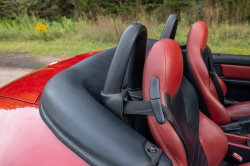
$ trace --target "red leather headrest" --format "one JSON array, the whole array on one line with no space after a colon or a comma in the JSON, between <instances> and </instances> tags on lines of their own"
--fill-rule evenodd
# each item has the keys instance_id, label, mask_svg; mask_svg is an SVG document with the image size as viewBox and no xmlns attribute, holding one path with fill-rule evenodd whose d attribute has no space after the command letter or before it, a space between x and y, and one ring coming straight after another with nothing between
<instances>
[{"instance_id":1,"label":"red leather headrest","mask_svg":"<svg viewBox=\"0 0 250 166\"><path fill-rule=\"evenodd\" d=\"M195 47L200 47L198 48L202 49L202 51L203 53L205 49L207 44L208 36L208 28L205 22L201 21L198 21L194 23L189 32L187 41L187 45L190 44L192 44L192 47L197 48Z\"/></svg>"},{"instance_id":2,"label":"red leather headrest","mask_svg":"<svg viewBox=\"0 0 250 166\"><path fill-rule=\"evenodd\" d=\"M144 67L143 80L143 100L150 100L150 87L151 79L154 77L158 77L160 81L160 89L162 104L166 105L165 104L164 99L164 92L167 92L171 99L174 97L181 83L183 74L183 59L181 50L179 44L175 41L171 39L162 39L158 41L153 45L148 53L145 63Z\"/></svg>"}]
</instances>

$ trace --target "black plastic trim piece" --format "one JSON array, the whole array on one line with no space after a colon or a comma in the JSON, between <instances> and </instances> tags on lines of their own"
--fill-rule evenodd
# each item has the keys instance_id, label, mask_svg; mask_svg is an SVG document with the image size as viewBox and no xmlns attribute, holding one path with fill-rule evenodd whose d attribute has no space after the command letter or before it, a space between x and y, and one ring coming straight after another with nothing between
<instances>
[{"instance_id":1,"label":"black plastic trim piece","mask_svg":"<svg viewBox=\"0 0 250 166\"><path fill-rule=\"evenodd\" d=\"M178 14L171 14L168 19L166 23L162 33L160 39L167 38L175 40L174 39L176 34L178 23Z\"/></svg>"},{"instance_id":2,"label":"black plastic trim piece","mask_svg":"<svg viewBox=\"0 0 250 166\"><path fill-rule=\"evenodd\" d=\"M250 86L250 80L239 79L235 79L222 77L221 79L228 85L243 86Z\"/></svg>"},{"instance_id":3,"label":"black plastic trim piece","mask_svg":"<svg viewBox=\"0 0 250 166\"><path fill-rule=\"evenodd\" d=\"M249 149L245 149L243 148L230 145L229 144L228 152L227 154L229 155L235 152L236 153L240 155L243 159L243 163L248 162L250 162L250 156L249 158L250 154L250 150Z\"/></svg>"},{"instance_id":4,"label":"black plastic trim piece","mask_svg":"<svg viewBox=\"0 0 250 166\"><path fill-rule=\"evenodd\" d=\"M250 66L250 56L245 55L241 55L225 54L214 53L212 54L213 58L214 64L224 64L237 65L246 66Z\"/></svg>"},{"instance_id":5,"label":"black plastic trim piece","mask_svg":"<svg viewBox=\"0 0 250 166\"><path fill-rule=\"evenodd\" d=\"M153 77L151 80L150 89L150 98L151 100L156 99L160 99L161 98L160 95L160 88L159 79L157 77Z\"/></svg>"},{"instance_id":6,"label":"black plastic trim piece","mask_svg":"<svg viewBox=\"0 0 250 166\"><path fill-rule=\"evenodd\" d=\"M151 104L154 114L156 121L160 124L161 124L165 123L165 119L161 104L162 102L161 103L160 89L160 85L159 78L155 77L154 76L151 80L150 89L150 94Z\"/></svg>"}]
</instances>

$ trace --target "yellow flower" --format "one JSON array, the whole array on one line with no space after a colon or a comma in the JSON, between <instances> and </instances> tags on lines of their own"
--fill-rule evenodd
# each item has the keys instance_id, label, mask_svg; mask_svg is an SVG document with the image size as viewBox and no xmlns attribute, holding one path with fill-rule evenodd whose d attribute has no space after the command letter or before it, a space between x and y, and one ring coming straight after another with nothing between
<instances>
[{"instance_id":1,"label":"yellow flower","mask_svg":"<svg viewBox=\"0 0 250 166\"><path fill-rule=\"evenodd\" d=\"M47 26L41 23L38 23L35 27L35 31L37 32L46 33L47 31Z\"/></svg>"},{"instance_id":2,"label":"yellow flower","mask_svg":"<svg viewBox=\"0 0 250 166\"><path fill-rule=\"evenodd\" d=\"M51 30L48 31L51 32Z\"/></svg>"},{"instance_id":3,"label":"yellow flower","mask_svg":"<svg viewBox=\"0 0 250 166\"><path fill-rule=\"evenodd\" d=\"M15 21L13 19L12 23L15 24Z\"/></svg>"},{"instance_id":4,"label":"yellow flower","mask_svg":"<svg viewBox=\"0 0 250 166\"><path fill-rule=\"evenodd\" d=\"M1 23L0 26L1 27L2 27Z\"/></svg>"}]
</instances>

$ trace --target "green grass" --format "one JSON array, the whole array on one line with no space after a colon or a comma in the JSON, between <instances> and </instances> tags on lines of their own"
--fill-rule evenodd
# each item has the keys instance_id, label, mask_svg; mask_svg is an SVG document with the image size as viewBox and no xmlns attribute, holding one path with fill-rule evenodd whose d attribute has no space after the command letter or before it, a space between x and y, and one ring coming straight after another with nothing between
<instances>
[{"instance_id":1,"label":"green grass","mask_svg":"<svg viewBox=\"0 0 250 166\"><path fill-rule=\"evenodd\" d=\"M97 21L85 20L80 19L75 22L70 19L62 18L62 22L50 22L44 19L40 19L35 17L29 17L25 16L14 20L0 20L0 51L8 51L12 52L23 51L27 52L31 55L36 56L57 56L68 57L83 53L106 49L116 46L118 41L114 24L112 18L105 16L99 16ZM226 24L216 25L209 25L209 37L208 44L211 48L212 52L221 53L235 54L250 55L250 28L249 24L230 25ZM148 30L148 38L159 39L165 24L159 22L155 19L151 19L143 16L134 20L125 21L119 18L115 20L119 38L128 25L134 22L138 22L144 24ZM184 21L181 20L177 29L176 40L180 45L185 45L186 43L188 33L191 25L186 25ZM46 32L42 33L35 31L35 28L39 22L47 26Z\"/></svg>"},{"instance_id":2,"label":"green grass","mask_svg":"<svg viewBox=\"0 0 250 166\"><path fill-rule=\"evenodd\" d=\"M237 46L232 45L232 44L230 43L234 41L230 41L219 45L211 44L208 43L208 44L210 47L213 53L229 54L244 55L250 55L250 45L249 47Z\"/></svg>"},{"instance_id":3,"label":"green grass","mask_svg":"<svg viewBox=\"0 0 250 166\"><path fill-rule=\"evenodd\" d=\"M26 42L20 41L0 41L0 51L20 52L20 51L24 52L28 52L30 55L35 56L53 56L68 57L84 53L101 50L108 49L116 46L118 44L116 43L104 43L85 41L79 41L75 42L69 41L56 40L54 41L50 41L46 42L42 41L24 41ZM250 47L242 47L232 46L231 47L229 43L225 43L219 46L213 44L209 44L214 53L224 53L233 54L246 55L250 55Z\"/></svg>"},{"instance_id":4,"label":"green grass","mask_svg":"<svg viewBox=\"0 0 250 166\"><path fill-rule=\"evenodd\" d=\"M0 41L0 49L1 51L20 52L20 51L24 52L28 52L30 55L35 56L53 56L68 57L84 53L101 50L111 48L116 46L116 44L108 43L102 44L104 43L85 41L79 41L71 42L73 41L54 40L56 41L46 41L48 42L42 41Z\"/></svg>"}]
</instances>

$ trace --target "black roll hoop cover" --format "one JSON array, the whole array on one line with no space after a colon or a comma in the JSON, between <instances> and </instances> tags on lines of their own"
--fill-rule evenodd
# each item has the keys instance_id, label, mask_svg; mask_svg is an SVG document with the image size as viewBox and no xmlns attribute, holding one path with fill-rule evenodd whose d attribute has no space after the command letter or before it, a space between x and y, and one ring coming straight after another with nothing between
<instances>
[{"instance_id":1,"label":"black roll hoop cover","mask_svg":"<svg viewBox=\"0 0 250 166\"><path fill-rule=\"evenodd\" d=\"M125 95L127 95L127 91L122 91L121 89L123 81L129 61L132 56L134 59L138 58L144 63L145 58L147 39L147 30L145 26L137 23L131 25L126 29L121 38L118 44L117 48L115 52L108 72L103 91L101 92L103 105L111 111L117 116L123 120L123 103ZM135 77L142 77L143 71L143 67L139 72L135 69L136 71L128 71L130 72L134 72ZM143 57L144 59L141 59Z\"/></svg>"}]
</instances>

